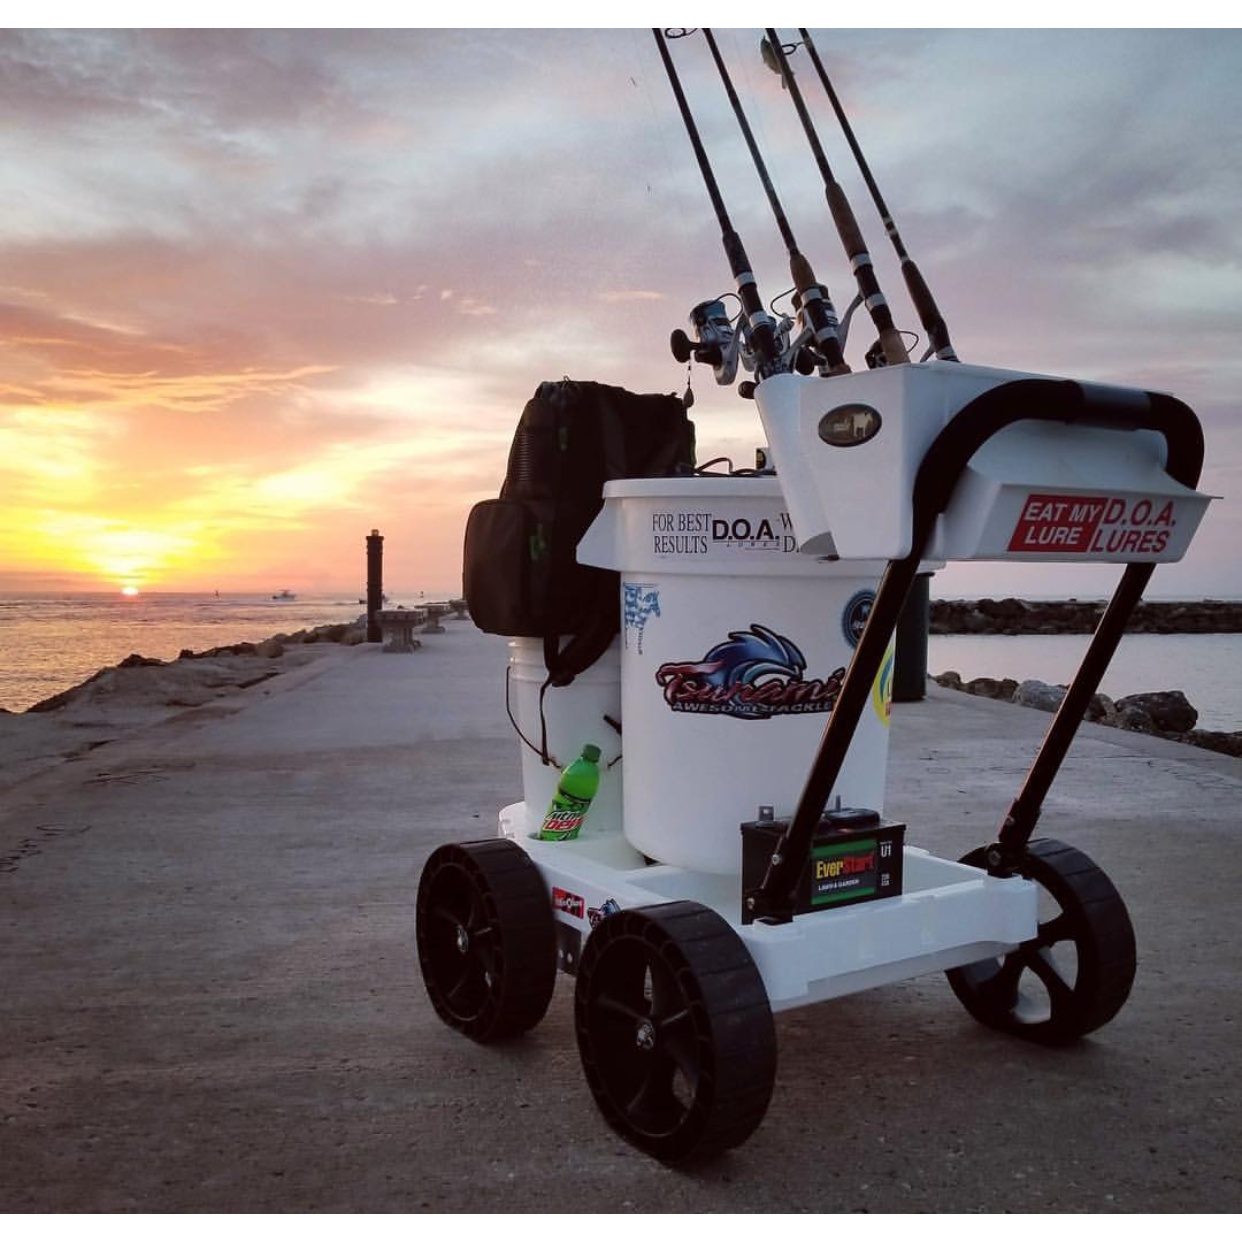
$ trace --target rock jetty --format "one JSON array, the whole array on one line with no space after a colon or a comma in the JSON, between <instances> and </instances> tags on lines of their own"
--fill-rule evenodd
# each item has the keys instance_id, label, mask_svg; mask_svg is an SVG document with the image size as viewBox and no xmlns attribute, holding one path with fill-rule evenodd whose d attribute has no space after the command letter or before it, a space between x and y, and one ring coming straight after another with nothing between
<instances>
[{"instance_id":1,"label":"rock jetty","mask_svg":"<svg viewBox=\"0 0 1242 1242\"><path fill-rule=\"evenodd\" d=\"M1106 606L1105 601L1030 601L1008 597L1003 599L955 600L933 600L930 611L930 633L935 634L1084 634L1093 632ZM1139 602L1127 625L1127 632L1171 634L1242 632L1242 603L1207 599L1199 601L1157 601Z\"/></svg>"},{"instance_id":2,"label":"rock jetty","mask_svg":"<svg viewBox=\"0 0 1242 1242\"><path fill-rule=\"evenodd\" d=\"M50 713L87 699L140 689L158 688L165 692L165 706L192 706L203 700L199 696L222 693L229 688L248 688L280 672L275 666L254 671L245 660L238 662L232 657L250 657L273 660L283 656L288 648L317 643L357 644L365 641L365 617L354 622L327 624L289 634L278 634L260 642L240 642L196 652L184 648L175 660L165 661L133 653L114 666L101 669L85 681L28 707L27 713ZM129 670L155 668L165 671L158 680L136 680ZM201 662L197 668L187 662Z\"/></svg>"},{"instance_id":3,"label":"rock jetty","mask_svg":"<svg viewBox=\"0 0 1242 1242\"><path fill-rule=\"evenodd\" d=\"M1242 758L1242 732L1225 732L1197 729L1198 712L1179 689L1130 695L1115 700L1101 693L1094 694L1084 717L1090 722L1161 737ZM1053 685L1033 679L1020 682L1011 679L975 678L965 683L958 672L950 670L931 678L942 687L1051 712L1057 711L1067 690L1066 685Z\"/></svg>"}]
</instances>

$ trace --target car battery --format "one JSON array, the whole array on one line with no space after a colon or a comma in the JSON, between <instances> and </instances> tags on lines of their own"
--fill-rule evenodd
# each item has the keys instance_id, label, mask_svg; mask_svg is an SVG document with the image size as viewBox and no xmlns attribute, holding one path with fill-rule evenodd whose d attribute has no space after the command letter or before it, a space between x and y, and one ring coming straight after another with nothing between
<instances>
[{"instance_id":1,"label":"car battery","mask_svg":"<svg viewBox=\"0 0 1242 1242\"><path fill-rule=\"evenodd\" d=\"M824 812L814 832L809 857L800 879L795 898L794 915L808 914L902 894L902 865L905 824L883 819L877 811L860 808L840 808ZM762 817L742 825L742 894L760 887L771 859L790 822L788 818ZM743 923L751 922L743 906Z\"/></svg>"}]
</instances>

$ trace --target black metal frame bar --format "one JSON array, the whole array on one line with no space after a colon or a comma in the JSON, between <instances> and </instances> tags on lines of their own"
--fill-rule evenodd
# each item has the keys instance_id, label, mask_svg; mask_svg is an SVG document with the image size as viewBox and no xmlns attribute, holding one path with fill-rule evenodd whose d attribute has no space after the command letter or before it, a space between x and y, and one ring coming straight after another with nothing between
<instances>
[{"instance_id":1,"label":"black metal frame bar","mask_svg":"<svg viewBox=\"0 0 1242 1242\"><path fill-rule=\"evenodd\" d=\"M1062 380L1026 379L999 385L969 402L936 437L920 465L914 488L911 553L887 565L866 625L822 737L791 823L777 846L760 887L744 893L745 917L773 922L791 921L797 884L809 857L813 835L838 776L908 593L935 527L972 455L992 436L1015 421L1032 420L1089 424L1156 431L1164 436L1167 448L1166 473L1189 488L1197 487L1204 455L1203 431L1193 410L1170 395ZM1042 803L1124 631L1124 627L1156 566L1150 562L1129 564L1003 825L991 869L1004 874L1023 852L1038 819Z\"/></svg>"}]
</instances>

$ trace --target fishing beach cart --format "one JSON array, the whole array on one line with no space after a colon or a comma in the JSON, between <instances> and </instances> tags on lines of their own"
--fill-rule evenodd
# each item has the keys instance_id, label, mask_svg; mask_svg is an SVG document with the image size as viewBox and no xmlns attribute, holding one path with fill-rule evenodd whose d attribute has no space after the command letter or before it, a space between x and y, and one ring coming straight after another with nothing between
<instances>
[{"instance_id":1,"label":"fishing beach cart","mask_svg":"<svg viewBox=\"0 0 1242 1242\"><path fill-rule=\"evenodd\" d=\"M749 368L773 472L612 480L577 551L578 562L618 573L620 638L592 670L564 688L540 686L529 638L510 642L518 731L544 738L545 764L524 750L523 799L500 810L497 838L440 846L424 866L417 897L417 951L431 1004L448 1025L482 1043L528 1031L547 1011L558 970L574 977L574 1026L587 1083L607 1123L635 1147L669 1164L703 1157L744 1142L766 1113L777 1069L773 1014L941 970L969 1014L991 1028L1043 1044L1066 1044L1108 1023L1128 998L1135 970L1134 934L1122 898L1099 866L1072 845L1033 837L1044 798L1155 566L1183 556L1210 500L1197 490L1205 445L1194 412L1170 395L958 363L935 305L915 298L937 356L914 364L877 342L862 373L845 368L835 315L822 338L809 315L782 329L765 312L735 233L723 228L743 310L736 324L713 313L691 316L697 339L676 335L672 346L733 379L733 363ZM1110 563L1124 566L1118 587L997 835L955 862L906 842L906 825L884 815L895 625L920 565L951 561ZM590 742L600 749L601 785L578 840L540 841L538 831L558 774ZM660 32L656 37L716 207L724 214ZM809 289L803 307L827 300Z\"/></svg>"}]
</instances>

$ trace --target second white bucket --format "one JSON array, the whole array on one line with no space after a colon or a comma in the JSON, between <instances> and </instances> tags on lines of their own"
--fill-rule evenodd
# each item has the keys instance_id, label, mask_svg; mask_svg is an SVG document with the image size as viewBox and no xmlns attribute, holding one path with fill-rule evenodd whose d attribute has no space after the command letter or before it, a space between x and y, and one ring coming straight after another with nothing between
<instances>
[{"instance_id":1,"label":"second white bucket","mask_svg":"<svg viewBox=\"0 0 1242 1242\"><path fill-rule=\"evenodd\" d=\"M523 786L529 831L536 834L554 794L562 769L579 757L584 744L593 743L600 749L600 785L582 828L582 835L619 830L622 822L621 737L609 720L621 722L620 643L615 641L594 665L578 675L568 687L549 687L543 697L543 721L547 730L547 746L551 763L545 765L538 750L541 745L540 692L547 677L541 638L514 638L509 640L509 706L523 737L521 744Z\"/></svg>"}]
</instances>

